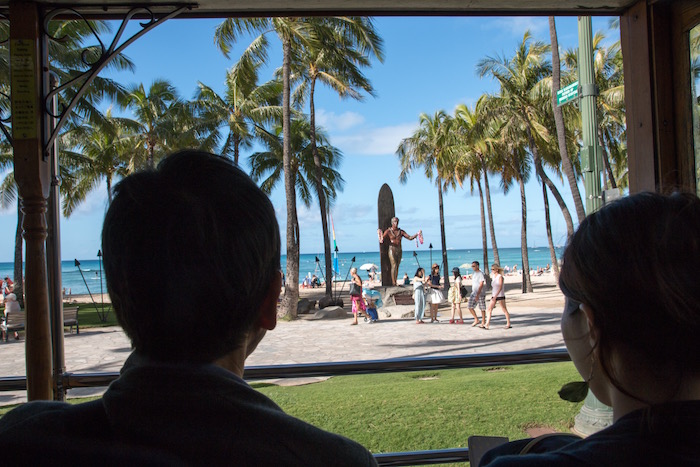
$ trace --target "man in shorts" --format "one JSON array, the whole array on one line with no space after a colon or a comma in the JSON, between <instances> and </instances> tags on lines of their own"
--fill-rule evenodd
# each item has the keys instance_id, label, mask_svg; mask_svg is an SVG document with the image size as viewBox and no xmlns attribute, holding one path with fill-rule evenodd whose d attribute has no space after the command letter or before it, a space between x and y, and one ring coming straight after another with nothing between
<instances>
[{"instance_id":1,"label":"man in shorts","mask_svg":"<svg viewBox=\"0 0 700 467\"><path fill-rule=\"evenodd\" d=\"M472 291L469 297L467 306L469 311L477 322L478 318L475 311L475 308L477 301L482 315L482 319L479 327L483 328L486 322L486 306L485 302L486 282L484 274L480 269L480 264L477 260L472 262L471 267L473 271L472 276Z\"/></svg>"}]
</instances>

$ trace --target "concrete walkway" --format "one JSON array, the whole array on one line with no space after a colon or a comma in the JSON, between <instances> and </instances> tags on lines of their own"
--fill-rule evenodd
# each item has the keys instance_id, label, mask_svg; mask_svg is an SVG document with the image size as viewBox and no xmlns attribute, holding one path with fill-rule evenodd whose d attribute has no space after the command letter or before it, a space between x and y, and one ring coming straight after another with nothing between
<instances>
[{"instance_id":1,"label":"concrete walkway","mask_svg":"<svg viewBox=\"0 0 700 467\"><path fill-rule=\"evenodd\" d=\"M539 284L533 294L523 294L509 291L507 301L512 320L512 329L503 329L506 320L497 306L489 330L471 327L472 318L466 320L467 325L449 325L450 311L446 305L441 306L439 314L440 323L417 325L412 318L400 318L402 313L412 310L412 306L391 307L392 316L371 325L362 321L356 326L351 326L352 318L329 320L311 320L306 316L294 322L279 322L277 328L268 334L247 361L247 365L261 365L387 359L403 357L424 357L564 348L559 325L564 298L554 284ZM118 371L131 351L130 342L119 327L84 329L80 335L66 333L65 338L65 357L67 370L73 373ZM0 376L25 376L25 348L23 340L0 343ZM27 399L24 391L0 392L0 405L19 403ZM68 391L70 398L102 393L105 388L81 388ZM469 315L465 303L462 308L465 318Z\"/></svg>"}]
</instances>

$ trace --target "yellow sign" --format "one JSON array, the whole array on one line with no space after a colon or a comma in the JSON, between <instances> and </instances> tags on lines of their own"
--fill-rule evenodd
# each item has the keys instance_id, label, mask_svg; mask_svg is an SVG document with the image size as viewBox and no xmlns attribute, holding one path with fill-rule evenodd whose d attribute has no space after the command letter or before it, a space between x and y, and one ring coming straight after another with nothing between
<instances>
[{"instance_id":1,"label":"yellow sign","mask_svg":"<svg viewBox=\"0 0 700 467\"><path fill-rule=\"evenodd\" d=\"M34 139L38 137L37 130L39 125L38 118L36 82L37 77L35 43L30 40L15 39L10 42L10 71L12 126L13 140Z\"/></svg>"}]
</instances>

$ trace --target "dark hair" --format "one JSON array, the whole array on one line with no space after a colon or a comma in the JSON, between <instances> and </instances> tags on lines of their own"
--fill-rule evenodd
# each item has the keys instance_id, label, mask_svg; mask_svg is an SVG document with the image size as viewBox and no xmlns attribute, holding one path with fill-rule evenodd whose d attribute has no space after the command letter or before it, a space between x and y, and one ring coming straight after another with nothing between
<instances>
[{"instance_id":1,"label":"dark hair","mask_svg":"<svg viewBox=\"0 0 700 467\"><path fill-rule=\"evenodd\" d=\"M559 284L565 295L590 307L598 334L598 356L603 369L617 388L631 396L628 389L622 388L610 365L613 349L634 357L643 366L650 369L668 384L670 394L677 390L685 371L689 374L700 372L700 354L697 350L697 337L700 333L700 289L693 273L700 258L700 200L693 194L675 194L668 196L650 193L641 193L620 199L591 214L583 221L564 252Z\"/></svg>"},{"instance_id":2,"label":"dark hair","mask_svg":"<svg viewBox=\"0 0 700 467\"><path fill-rule=\"evenodd\" d=\"M453 274L455 278L461 276L459 268L455 267L452 270Z\"/></svg>"},{"instance_id":3,"label":"dark hair","mask_svg":"<svg viewBox=\"0 0 700 467\"><path fill-rule=\"evenodd\" d=\"M119 321L138 352L155 359L165 361L211 362L239 346L246 332L252 328L259 308L280 265L280 243L279 228L271 202L250 178L227 159L204 152L188 150L176 153L164 159L155 170L139 172L124 179L115 188L115 195L106 215L102 233L102 245L107 286Z\"/></svg>"},{"instance_id":4,"label":"dark hair","mask_svg":"<svg viewBox=\"0 0 700 467\"><path fill-rule=\"evenodd\" d=\"M478 268L479 266L480 268L480 264L479 261L472 261L472 264L476 264Z\"/></svg>"},{"instance_id":5,"label":"dark hair","mask_svg":"<svg viewBox=\"0 0 700 467\"><path fill-rule=\"evenodd\" d=\"M414 276L415 277L417 277L419 272L422 271L424 271L424 268L420 267L418 267Z\"/></svg>"}]
</instances>

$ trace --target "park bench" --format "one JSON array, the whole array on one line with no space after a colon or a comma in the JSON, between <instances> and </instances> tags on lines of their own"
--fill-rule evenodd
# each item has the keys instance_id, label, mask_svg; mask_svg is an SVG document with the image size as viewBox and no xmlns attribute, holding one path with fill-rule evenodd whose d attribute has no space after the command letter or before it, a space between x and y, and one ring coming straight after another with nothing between
<instances>
[{"instance_id":1,"label":"park bench","mask_svg":"<svg viewBox=\"0 0 700 467\"><path fill-rule=\"evenodd\" d=\"M17 313L11 313L0 326L5 336L4 340L8 342L9 332L24 330L26 319L25 311L21 311ZM64 327L69 326L71 334L75 325L76 329L76 333L79 334L78 311L79 307L75 306L76 307L64 307L63 312L64 315L63 320Z\"/></svg>"}]
</instances>

